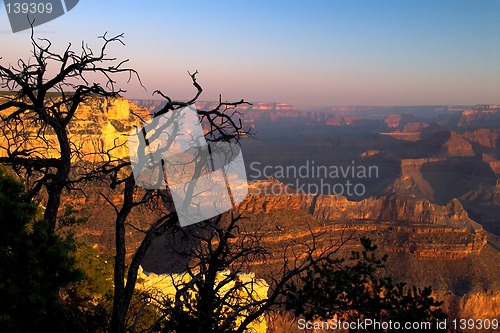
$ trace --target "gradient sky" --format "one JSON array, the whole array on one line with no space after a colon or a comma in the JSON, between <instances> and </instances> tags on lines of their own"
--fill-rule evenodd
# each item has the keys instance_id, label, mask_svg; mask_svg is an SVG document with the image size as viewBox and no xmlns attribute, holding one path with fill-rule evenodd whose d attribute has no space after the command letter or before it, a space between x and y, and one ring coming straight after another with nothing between
<instances>
[{"instance_id":1,"label":"gradient sky","mask_svg":"<svg viewBox=\"0 0 500 333\"><path fill-rule=\"evenodd\" d=\"M98 36L107 31L111 34L125 33L126 47L110 47L109 54L121 59L129 58L131 66L138 70L146 88L146 92L136 83L122 85L130 98L151 98L152 91L159 89L176 99L189 98L194 91L186 70L199 70L198 78L205 90L200 100L216 100L220 92L227 99L291 103L301 106L342 105L496 104L500 104L500 0L406 1L357 1L307 0L299 1L257 0L237 1L114 1L80 0L79 4L67 14L35 29L36 36L49 38L57 48L62 49L71 41L76 47L84 40L94 47L99 47ZM3 3L0 12L0 53L2 64L29 56L29 32L11 33Z\"/></svg>"}]
</instances>

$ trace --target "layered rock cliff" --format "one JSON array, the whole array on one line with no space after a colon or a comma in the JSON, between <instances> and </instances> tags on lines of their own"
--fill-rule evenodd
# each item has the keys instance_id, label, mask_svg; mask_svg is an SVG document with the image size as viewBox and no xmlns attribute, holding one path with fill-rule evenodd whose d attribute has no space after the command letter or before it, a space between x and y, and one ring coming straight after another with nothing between
<instances>
[{"instance_id":1,"label":"layered rock cliff","mask_svg":"<svg viewBox=\"0 0 500 333\"><path fill-rule=\"evenodd\" d=\"M500 143L500 128L482 128L476 130L470 131L466 131L461 134L464 138L473 143L476 143L483 147L488 148L494 149L498 151Z\"/></svg>"},{"instance_id":2,"label":"layered rock cliff","mask_svg":"<svg viewBox=\"0 0 500 333\"><path fill-rule=\"evenodd\" d=\"M442 206L423 199L414 198L409 199L394 195L367 198L358 202L349 200L345 197L332 195L306 195L298 193L292 193L290 189L275 180L255 182L250 189L250 195L238 206L238 210L245 214L258 215L263 214L267 215L277 212L293 212L304 219L318 221L322 232L332 232L331 224L339 223L352 231L377 232L383 247L391 251L396 252L413 253L416 257L458 259L474 253L479 253L486 243L486 234L481 226L470 218L460 202L456 199L451 200L448 204ZM409 236L413 238L411 242L407 242ZM279 229L287 228L282 225Z\"/></svg>"},{"instance_id":3,"label":"layered rock cliff","mask_svg":"<svg viewBox=\"0 0 500 333\"><path fill-rule=\"evenodd\" d=\"M477 105L473 108L464 110L461 114L457 126L460 128L489 127L496 126L500 120L500 105Z\"/></svg>"},{"instance_id":4,"label":"layered rock cliff","mask_svg":"<svg viewBox=\"0 0 500 333\"><path fill-rule=\"evenodd\" d=\"M415 198L411 200L395 195L383 196L376 198L372 197L359 201L349 201L346 197L333 195L306 195L295 192L276 180L254 182L250 189L250 195L238 206L241 211L252 213L268 212L281 209L306 211L315 218L327 220L342 220L349 219L399 222L443 225L453 227L460 227L473 226L474 230L481 227L468 218L467 213L459 201L455 199L451 200L446 206L441 206L424 199ZM428 162L425 160L420 163Z\"/></svg>"},{"instance_id":5,"label":"layered rock cliff","mask_svg":"<svg viewBox=\"0 0 500 333\"><path fill-rule=\"evenodd\" d=\"M113 158L127 158L129 154L127 144L128 134L134 127L142 123L141 118L147 121L150 115L146 108L139 107L122 97L110 98L96 96L88 99L81 103L77 109L74 117L68 126L69 137L72 143L74 161L81 158L90 161L100 161L107 158L106 153ZM9 144L26 148L34 148L37 153L47 157L58 157L60 152L54 132L47 128L40 138L37 126L25 128L24 135L20 136L15 132L6 130L0 139L0 147L7 148ZM2 112L3 117L15 111L15 107ZM6 150L1 149L0 154L6 154Z\"/></svg>"},{"instance_id":6,"label":"layered rock cliff","mask_svg":"<svg viewBox=\"0 0 500 333\"><path fill-rule=\"evenodd\" d=\"M279 266L289 244L307 244L312 234L325 236L323 241L339 243L351 239L338 254L349 255L349 250L358 249L356 239L362 236L368 236L378 245L381 253L389 253L389 262L385 270L395 279L419 286L432 285L438 298L445 301L444 309L454 318L490 318L500 311L500 283L497 278L500 272L497 264L498 252L487 240L487 235L483 228L469 217L463 206L456 198L444 205L439 205L424 199L406 198L396 195L372 197L356 202L348 200L344 197L331 195L317 195L313 196L297 193L275 180L252 183L248 197L237 209L264 233L262 241L272 254L272 258L268 263L260 262L255 264L255 271L262 273L269 272ZM420 165L431 162L422 160Z\"/></svg>"},{"instance_id":7,"label":"layered rock cliff","mask_svg":"<svg viewBox=\"0 0 500 333\"><path fill-rule=\"evenodd\" d=\"M239 210L251 213L269 212L282 209L306 211L315 218L329 220L349 219L399 222L443 225L453 227L473 227L474 231L482 228L471 220L460 202L454 198L444 207L424 199L404 199L396 195L382 196L378 198L369 198L359 201L350 201L343 196L329 195L307 195L293 192L293 190L276 180L254 182L250 188L250 195L239 206ZM433 160L422 159L419 165ZM416 161L411 161L414 166Z\"/></svg>"},{"instance_id":8,"label":"layered rock cliff","mask_svg":"<svg viewBox=\"0 0 500 333\"><path fill-rule=\"evenodd\" d=\"M442 146L442 150L441 154L448 157L467 157L474 156L474 151L472 145L459 134L457 132L451 131L449 137Z\"/></svg>"},{"instance_id":9,"label":"layered rock cliff","mask_svg":"<svg viewBox=\"0 0 500 333\"><path fill-rule=\"evenodd\" d=\"M454 199L445 206L441 206L424 199L412 199L414 200L403 199L396 196L382 196L378 198L368 198L358 202L348 200L344 197L338 196L331 196L319 195L313 198L310 210L314 217L329 220L336 220L347 219L404 222L410 224L432 224L452 227L465 228L469 227L471 231L480 230L481 227L469 219L467 213L458 200Z\"/></svg>"}]
</instances>

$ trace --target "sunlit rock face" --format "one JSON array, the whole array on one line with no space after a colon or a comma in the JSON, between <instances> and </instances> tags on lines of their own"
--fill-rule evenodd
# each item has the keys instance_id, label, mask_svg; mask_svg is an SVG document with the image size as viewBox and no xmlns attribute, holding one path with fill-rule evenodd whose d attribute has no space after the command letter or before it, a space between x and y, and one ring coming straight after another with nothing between
<instances>
[{"instance_id":1,"label":"sunlit rock face","mask_svg":"<svg viewBox=\"0 0 500 333\"><path fill-rule=\"evenodd\" d=\"M500 105L476 105L471 109L467 109L462 112L458 121L457 127L462 128L487 127L491 127L498 123L500 119Z\"/></svg>"},{"instance_id":2,"label":"sunlit rock face","mask_svg":"<svg viewBox=\"0 0 500 333\"><path fill-rule=\"evenodd\" d=\"M417 197L410 198L393 194L367 198L356 202L341 196L329 195L306 195L297 193L274 179L251 183L249 196L240 206L240 211L251 219L265 234L263 241L275 256L277 266L287 244L303 244L312 233L326 235L328 241L340 242L350 236L354 241L363 235L371 238L379 247L380 253L386 253L390 256L386 271L395 279L419 286L432 285L437 298L445 301L444 308L452 317L463 318L470 316L480 318L493 318L500 309L498 298L500 287L498 280L497 250L489 243L487 234L482 227L470 218L459 200L453 199L442 205ZM406 172L412 172L423 164L434 161L421 159L406 162ZM272 264L259 264L254 267L263 271L272 270ZM356 242L351 242L345 248L344 255L348 256L351 249L356 248Z\"/></svg>"},{"instance_id":3,"label":"sunlit rock face","mask_svg":"<svg viewBox=\"0 0 500 333\"><path fill-rule=\"evenodd\" d=\"M277 180L259 181L252 184L250 188L250 196L240 204L240 210L250 213L254 213L275 211L280 209L308 211L315 218L331 220L347 219L404 222L411 224L433 224L438 225L464 227L472 222L458 200L454 199L444 206L432 203L424 199L407 200L394 195L368 198L360 201L349 201L345 196L327 195L306 195L299 193L295 193ZM474 224L475 228L480 228L479 225ZM284 188L277 190L277 186ZM271 193L279 193L278 195Z\"/></svg>"},{"instance_id":4,"label":"sunlit rock face","mask_svg":"<svg viewBox=\"0 0 500 333\"><path fill-rule=\"evenodd\" d=\"M285 188L278 190L278 186L286 187L276 180L255 182L250 188L250 195L239 205L239 209L242 213L255 215L282 211L296 212L305 218L316 221L324 221L318 231L327 232L338 232L332 229L331 223L340 223L350 230L361 232L378 230L378 234L385 236L380 239L385 250L397 253L406 253L421 258L460 259L480 252L486 244L486 234L481 226L470 218L462 205L457 199L453 199L445 205L439 205L424 199L413 198L409 199L394 195L367 198L358 202L349 200L345 197L333 195L306 195L299 193L293 193L291 189ZM270 192L284 193L276 196ZM409 236L413 241L406 241Z\"/></svg>"},{"instance_id":5,"label":"sunlit rock face","mask_svg":"<svg viewBox=\"0 0 500 333\"><path fill-rule=\"evenodd\" d=\"M449 139L443 144L442 155L449 157L469 157L474 156L474 151L472 145L459 134L451 130Z\"/></svg>"},{"instance_id":6,"label":"sunlit rock face","mask_svg":"<svg viewBox=\"0 0 500 333\"><path fill-rule=\"evenodd\" d=\"M436 297L444 301L443 307L447 309L449 318L471 318L492 319L497 318L497 314L496 310L500 309L500 291L478 291L476 292L465 293L462 295L458 296L448 292L439 292L435 293Z\"/></svg>"},{"instance_id":7,"label":"sunlit rock face","mask_svg":"<svg viewBox=\"0 0 500 333\"><path fill-rule=\"evenodd\" d=\"M150 118L147 108L139 107L122 97L112 98L99 97L95 96L87 99L80 104L73 119L68 126L69 138L72 143L73 161L81 160L97 162L110 159L128 158L129 154L127 145L128 133L135 127L142 123L141 117L145 122ZM26 121L25 136L18 136L14 128L3 128L3 134L0 138L0 147L6 148L10 145L12 151L17 147L31 150L32 156L55 158L60 157L56 133L49 127L39 133L40 126ZM1 117L6 117L17 109L11 108L1 112ZM6 149L1 149L0 155L7 156ZM0 103L5 102L5 97L0 97ZM54 101L59 100L55 97Z\"/></svg>"},{"instance_id":8,"label":"sunlit rock face","mask_svg":"<svg viewBox=\"0 0 500 333\"><path fill-rule=\"evenodd\" d=\"M402 119L402 115L398 114L389 114L384 120L384 122L388 128L395 128L399 127L401 119Z\"/></svg>"},{"instance_id":9,"label":"sunlit rock face","mask_svg":"<svg viewBox=\"0 0 500 333\"><path fill-rule=\"evenodd\" d=\"M498 149L500 141L500 128L481 128L476 130L466 131L462 133L462 137L463 137L471 142L476 143L485 148Z\"/></svg>"}]
</instances>

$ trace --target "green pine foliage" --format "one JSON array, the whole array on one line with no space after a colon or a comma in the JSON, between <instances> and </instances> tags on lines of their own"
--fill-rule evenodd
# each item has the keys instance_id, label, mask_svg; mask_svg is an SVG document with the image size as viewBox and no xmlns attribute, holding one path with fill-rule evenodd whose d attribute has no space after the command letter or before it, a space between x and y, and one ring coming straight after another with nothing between
<instances>
[{"instance_id":1,"label":"green pine foliage","mask_svg":"<svg viewBox=\"0 0 500 333\"><path fill-rule=\"evenodd\" d=\"M111 317L113 303L114 275L114 257L111 255L102 251L98 248L82 242L76 242L76 249L73 255L75 259L75 265L83 274L83 279L73 283L64 289L63 296L64 303L74 314L78 322L80 327L84 328L84 332L99 333L109 332L109 324ZM158 318L160 314L157 307L151 304L150 296L139 291L132 296L131 307L127 319L127 325L130 331L141 332L147 331Z\"/></svg>"},{"instance_id":2,"label":"green pine foliage","mask_svg":"<svg viewBox=\"0 0 500 333\"><path fill-rule=\"evenodd\" d=\"M0 332L53 332L76 331L72 314L60 301L59 295L61 288L81 278L81 272L74 267L74 260L69 253L74 250L74 243L71 237L64 239L58 235L50 233L48 224L43 220L36 220L37 208L35 204L23 200L23 186L4 170L0 168L0 263Z\"/></svg>"},{"instance_id":3,"label":"green pine foliage","mask_svg":"<svg viewBox=\"0 0 500 333\"><path fill-rule=\"evenodd\" d=\"M78 319L81 326L85 328L85 332L107 332L111 313L113 298L113 273L114 261L113 257L85 243L77 242L75 251L73 255L75 259L75 265L83 274L83 278L76 282L71 283L64 291L63 299L65 303L73 312Z\"/></svg>"}]
</instances>

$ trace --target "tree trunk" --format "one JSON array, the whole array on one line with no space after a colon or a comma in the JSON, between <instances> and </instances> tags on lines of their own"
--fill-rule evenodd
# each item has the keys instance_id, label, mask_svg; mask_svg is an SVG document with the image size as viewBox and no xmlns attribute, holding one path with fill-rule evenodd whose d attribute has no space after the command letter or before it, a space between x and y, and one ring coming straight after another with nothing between
<instances>
[{"instance_id":1,"label":"tree trunk","mask_svg":"<svg viewBox=\"0 0 500 333\"><path fill-rule=\"evenodd\" d=\"M111 333L121 333L125 332L125 321L130 301L126 302L124 281L125 275L126 241L125 236L125 222L133 206L133 192L135 184L133 176L131 174L125 183L124 198L124 202L122 207L117 216L116 221L115 230L116 234L115 239L116 252L114 274L114 297L112 315L110 330Z\"/></svg>"},{"instance_id":2,"label":"tree trunk","mask_svg":"<svg viewBox=\"0 0 500 333\"><path fill-rule=\"evenodd\" d=\"M50 189L48 189L48 199L44 215L44 219L48 222L49 227L49 231L52 235L55 230L58 211L60 204L61 195L63 187L59 186L55 183L54 185L50 184Z\"/></svg>"},{"instance_id":3,"label":"tree trunk","mask_svg":"<svg viewBox=\"0 0 500 333\"><path fill-rule=\"evenodd\" d=\"M71 167L71 149L70 142L67 131L65 126L58 124L52 126L56 133L58 138L60 153L59 161L56 174L47 187L48 195L48 199L46 209L44 214L44 218L48 223L50 228L48 232L53 233L55 232L58 212L60 205L62 192L69 178Z\"/></svg>"}]
</instances>

